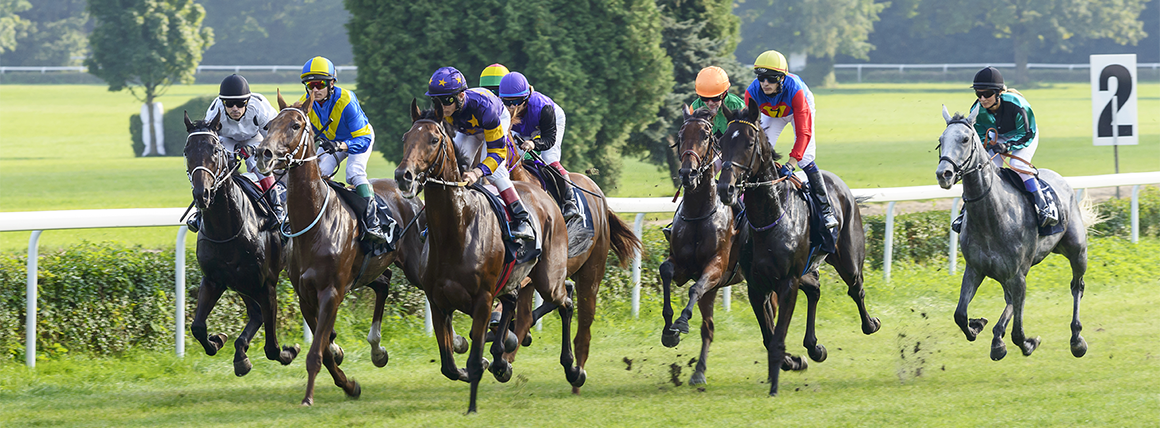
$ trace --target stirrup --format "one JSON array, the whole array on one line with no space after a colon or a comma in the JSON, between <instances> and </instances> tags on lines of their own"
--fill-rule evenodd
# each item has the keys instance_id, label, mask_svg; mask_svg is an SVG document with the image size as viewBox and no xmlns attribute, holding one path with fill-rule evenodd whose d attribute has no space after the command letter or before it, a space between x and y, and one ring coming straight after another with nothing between
<instances>
[{"instance_id":1,"label":"stirrup","mask_svg":"<svg viewBox=\"0 0 1160 428\"><path fill-rule=\"evenodd\" d=\"M520 239L530 241L534 241L536 237L532 234L530 221L526 220L514 220L509 223L510 232L513 239Z\"/></svg>"},{"instance_id":2,"label":"stirrup","mask_svg":"<svg viewBox=\"0 0 1160 428\"><path fill-rule=\"evenodd\" d=\"M1054 211L1054 207L1050 207L1042 210L1038 210L1037 214L1039 222L1039 227L1051 227L1057 225L1059 222L1058 215Z\"/></svg>"},{"instance_id":3,"label":"stirrup","mask_svg":"<svg viewBox=\"0 0 1160 428\"><path fill-rule=\"evenodd\" d=\"M832 229L839 226L839 222L833 214L823 212L822 216L822 220L824 225L827 229Z\"/></svg>"},{"instance_id":4,"label":"stirrup","mask_svg":"<svg viewBox=\"0 0 1160 428\"><path fill-rule=\"evenodd\" d=\"M572 200L566 200L561 207L561 212L563 216L566 221L570 221L575 218L581 216L577 204Z\"/></svg>"},{"instance_id":5,"label":"stirrup","mask_svg":"<svg viewBox=\"0 0 1160 428\"><path fill-rule=\"evenodd\" d=\"M964 217L965 212L963 212L951 222L951 229L956 233L961 233L962 224Z\"/></svg>"},{"instance_id":6,"label":"stirrup","mask_svg":"<svg viewBox=\"0 0 1160 428\"><path fill-rule=\"evenodd\" d=\"M662 228L661 230L667 241L671 241L672 226L671 222L670 224Z\"/></svg>"},{"instance_id":7,"label":"stirrup","mask_svg":"<svg viewBox=\"0 0 1160 428\"><path fill-rule=\"evenodd\" d=\"M188 230L195 233L198 233L200 228L200 213L196 211L187 218L186 223Z\"/></svg>"}]
</instances>

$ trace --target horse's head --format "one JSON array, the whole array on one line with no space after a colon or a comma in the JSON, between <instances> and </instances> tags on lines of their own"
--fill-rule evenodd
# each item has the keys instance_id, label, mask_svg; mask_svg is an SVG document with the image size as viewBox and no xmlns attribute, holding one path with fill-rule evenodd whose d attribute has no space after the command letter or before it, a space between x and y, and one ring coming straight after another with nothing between
<instances>
[{"instance_id":1,"label":"horse's head","mask_svg":"<svg viewBox=\"0 0 1160 428\"><path fill-rule=\"evenodd\" d=\"M720 141L723 168L717 185L718 194L722 202L731 206L737 197L737 188L750 179L776 178L777 172L773 165L778 156L771 148L764 133L758 125L760 112L755 100L750 99L746 108L738 112L733 112L723 105L721 108L729 124Z\"/></svg>"},{"instance_id":2,"label":"horse's head","mask_svg":"<svg viewBox=\"0 0 1160 428\"><path fill-rule=\"evenodd\" d=\"M966 174L982 168L986 162L983 147L973 126L979 110L973 110L966 118L957 112L952 118L944 105L941 111L948 125L939 139L940 161L936 170L936 177L941 188L948 189L956 183Z\"/></svg>"},{"instance_id":3,"label":"horse's head","mask_svg":"<svg viewBox=\"0 0 1160 428\"><path fill-rule=\"evenodd\" d=\"M712 167L716 152L715 139L712 132L714 113L706 107L693 111L686 105L683 110L684 122L679 131L677 144L679 149L682 164L679 170L682 186L691 189L697 186L702 175L706 170Z\"/></svg>"},{"instance_id":4,"label":"horse's head","mask_svg":"<svg viewBox=\"0 0 1160 428\"><path fill-rule=\"evenodd\" d=\"M189 135L183 152L187 167L187 175L189 179L195 203L199 209L206 209L212 204L214 193L228 178L237 165L234 158L219 141L218 133L221 129L220 116L216 116L211 121L199 120L195 122L191 121L186 111L184 121Z\"/></svg>"},{"instance_id":5,"label":"horse's head","mask_svg":"<svg viewBox=\"0 0 1160 428\"><path fill-rule=\"evenodd\" d=\"M269 174L276 169L287 169L301 164L303 160L314 156L315 150L308 116L313 105L313 98L308 93L306 101L289 105L278 91L277 96L278 104L281 111L267 124L268 134L258 147L255 154L258 170L263 174Z\"/></svg>"},{"instance_id":6,"label":"horse's head","mask_svg":"<svg viewBox=\"0 0 1160 428\"><path fill-rule=\"evenodd\" d=\"M414 99L410 107L413 124L410 130L403 135L404 150L402 159L395 172L395 179L404 197L411 198L418 193L420 185L429 177L437 177L446 181L460 181L460 176L455 157L452 136L455 132L443 118L441 109L420 111Z\"/></svg>"}]
</instances>

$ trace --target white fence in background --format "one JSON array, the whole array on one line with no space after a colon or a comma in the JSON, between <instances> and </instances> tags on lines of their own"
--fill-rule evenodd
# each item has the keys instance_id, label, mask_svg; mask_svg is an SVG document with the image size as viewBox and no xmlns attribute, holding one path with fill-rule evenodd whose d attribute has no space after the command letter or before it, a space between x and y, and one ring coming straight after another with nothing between
<instances>
[{"instance_id":1,"label":"white fence in background","mask_svg":"<svg viewBox=\"0 0 1160 428\"><path fill-rule=\"evenodd\" d=\"M179 219L185 208L147 208L143 209L74 210L64 211L14 212L0 213L0 232L19 231L33 231L29 241L27 265L26 365L35 367L37 302L38 240L44 230L134 227L179 226L175 243L175 294L176 300L175 353L180 357L184 355L185 246L187 228ZM895 203L901 201L940 199L954 198L951 219L957 214L958 201L961 196L961 185L946 189L932 185L909 187L869 189L852 189L855 196L869 196L869 202L887 202L884 244L884 279L889 282L893 247L893 224ZM1132 186L1131 217L1131 241L1137 243L1139 225L1138 192L1139 186L1160 183L1160 171L1152 172L1090 176L1066 177L1067 181L1078 194L1089 188ZM637 236L641 236L644 213L674 212L678 204L670 198L609 198L609 208L619 213L638 213L633 227ZM632 310L634 318L638 314L640 289L640 255L632 260L632 279L634 283L632 294ZM957 236L948 230L950 274L955 274Z\"/></svg>"}]
</instances>

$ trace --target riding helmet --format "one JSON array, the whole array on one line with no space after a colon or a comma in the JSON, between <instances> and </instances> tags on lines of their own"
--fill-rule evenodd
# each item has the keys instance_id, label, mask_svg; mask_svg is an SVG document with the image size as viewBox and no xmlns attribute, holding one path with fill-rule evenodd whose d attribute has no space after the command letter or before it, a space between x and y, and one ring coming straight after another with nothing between
<instances>
[{"instance_id":1,"label":"riding helmet","mask_svg":"<svg viewBox=\"0 0 1160 428\"><path fill-rule=\"evenodd\" d=\"M499 96L506 98L525 97L529 96L531 91L530 86L526 78L522 73L517 72L513 72L503 77L500 83L499 92Z\"/></svg>"},{"instance_id":2,"label":"riding helmet","mask_svg":"<svg viewBox=\"0 0 1160 428\"><path fill-rule=\"evenodd\" d=\"M325 80L332 81L336 80L336 69L331 61L324 57L316 56L305 63L302 69L301 79L303 83L314 80Z\"/></svg>"},{"instance_id":3,"label":"riding helmet","mask_svg":"<svg viewBox=\"0 0 1160 428\"><path fill-rule=\"evenodd\" d=\"M698 74L695 83L695 89L697 94L702 97L716 97L726 92L730 86L730 82L727 74L722 68L715 66L704 67Z\"/></svg>"},{"instance_id":4,"label":"riding helmet","mask_svg":"<svg viewBox=\"0 0 1160 428\"><path fill-rule=\"evenodd\" d=\"M243 77L236 74L229 75L221 82L219 90L219 98L224 99L244 99L250 97L250 91L247 80Z\"/></svg>"},{"instance_id":5,"label":"riding helmet","mask_svg":"<svg viewBox=\"0 0 1160 428\"><path fill-rule=\"evenodd\" d=\"M788 63L784 55L777 51L773 50L768 50L759 55L754 62L755 73L760 75L775 72L782 74L788 73Z\"/></svg>"},{"instance_id":6,"label":"riding helmet","mask_svg":"<svg viewBox=\"0 0 1160 428\"><path fill-rule=\"evenodd\" d=\"M507 75L509 71L504 65L496 63L488 66L483 71L480 77L480 86L491 89L492 88L497 88L500 86L500 82L503 76Z\"/></svg>"},{"instance_id":7,"label":"riding helmet","mask_svg":"<svg viewBox=\"0 0 1160 428\"><path fill-rule=\"evenodd\" d=\"M438 96L455 95L467 89L466 80L460 71L453 67L441 67L434 72L429 81L428 90L424 95L434 97Z\"/></svg>"},{"instance_id":8,"label":"riding helmet","mask_svg":"<svg viewBox=\"0 0 1160 428\"><path fill-rule=\"evenodd\" d=\"M974 77L972 88L977 89L989 89L1004 90L1006 87L1002 76L998 69L988 66L988 67L981 69Z\"/></svg>"}]
</instances>

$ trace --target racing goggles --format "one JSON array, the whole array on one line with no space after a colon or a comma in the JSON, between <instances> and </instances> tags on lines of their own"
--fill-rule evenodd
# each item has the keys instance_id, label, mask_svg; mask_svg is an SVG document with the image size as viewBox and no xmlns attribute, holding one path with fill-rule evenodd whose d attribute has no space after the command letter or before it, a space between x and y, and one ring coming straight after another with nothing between
<instances>
[{"instance_id":1,"label":"racing goggles","mask_svg":"<svg viewBox=\"0 0 1160 428\"><path fill-rule=\"evenodd\" d=\"M248 98L246 99L223 99L222 104L227 108L244 108L248 103Z\"/></svg>"}]
</instances>

